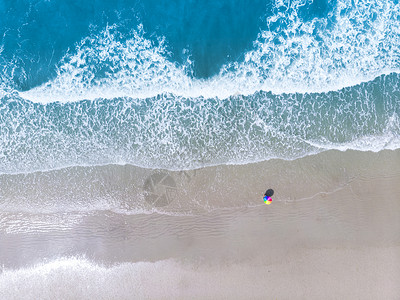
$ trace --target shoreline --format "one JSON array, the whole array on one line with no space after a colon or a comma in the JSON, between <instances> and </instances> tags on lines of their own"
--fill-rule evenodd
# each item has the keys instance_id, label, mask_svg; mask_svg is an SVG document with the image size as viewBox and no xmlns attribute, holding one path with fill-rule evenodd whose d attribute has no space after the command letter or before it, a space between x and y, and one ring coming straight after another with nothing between
<instances>
[{"instance_id":1,"label":"shoreline","mask_svg":"<svg viewBox=\"0 0 400 300\"><path fill-rule=\"evenodd\" d=\"M10 287L23 291L27 278L31 281L29 287L40 298L53 298L59 295L72 298L85 298L83 292L92 280L106 284L89 288L91 297L107 298L107 292L111 291L121 299L128 299L130 295L137 293L138 297L184 299L190 296L208 299L217 297L246 298L265 298L330 299L351 297L358 299L398 299L400 291L396 284L400 279L400 185L400 150L375 153L333 151L294 161L274 161L242 166L224 166L202 169L190 174L178 173L163 174L162 178L173 178L175 185L175 200L155 208L162 213L145 214L129 213L130 208L142 203L135 198L123 198L129 193L143 191L147 178L154 176L148 171L125 166L88 169L74 169L75 173L57 171L33 176L1 178L4 187L26 186L19 196L27 210L11 210L11 204L19 204L6 189L2 189L2 197L8 196L11 202L2 204L0 235L0 259L3 269L0 275L0 295L7 293ZM272 204L268 206L261 201L267 181L275 191ZM87 197L108 192L110 201L96 202ZM56 268L40 273L40 266L53 263ZM146 199L143 194L142 205L146 209L154 198ZM73 263L63 264L61 258L69 258ZM86 205L89 211L73 210ZM18 298L23 292L6 296ZM63 190L71 193L62 196ZM158 190L160 196L166 190Z\"/></svg>"},{"instance_id":2,"label":"shoreline","mask_svg":"<svg viewBox=\"0 0 400 300\"><path fill-rule=\"evenodd\" d=\"M377 152L364 152L349 150L344 152L332 150L290 161L276 159L255 163L240 165L222 165L187 171L171 171L159 169L146 169L128 165L114 165L87 167L73 167L45 172L37 172L28 174L0 175L0 199L3 203L1 209L5 212L49 213L87 211L104 211L108 210L123 214L148 213L156 212L167 214L194 214L211 211L215 209L262 205L260 199L267 188L275 189L274 203L279 202L301 201L339 191L354 181L363 179L378 180L392 176L398 176L400 172L396 166L400 166L400 149ZM391 189L397 190L396 185L388 188L382 188L377 192L391 195Z\"/></svg>"},{"instance_id":3,"label":"shoreline","mask_svg":"<svg viewBox=\"0 0 400 300\"><path fill-rule=\"evenodd\" d=\"M149 299L185 299L190 298L201 299L229 298L233 299L264 298L293 299L342 299L351 296L352 299L398 299L400 295L398 284L400 277L400 246L395 247L365 247L361 249L339 249L335 248L301 249L272 264L264 264L259 261L214 264L202 261L192 262L180 262L176 260L167 260L152 262L124 263L106 267L81 258L60 259L27 269L11 270L4 270L0 274L0 296L5 299L22 299L62 297L64 299L91 299L94 295L99 299L117 298L122 299L129 299L133 297Z\"/></svg>"}]
</instances>

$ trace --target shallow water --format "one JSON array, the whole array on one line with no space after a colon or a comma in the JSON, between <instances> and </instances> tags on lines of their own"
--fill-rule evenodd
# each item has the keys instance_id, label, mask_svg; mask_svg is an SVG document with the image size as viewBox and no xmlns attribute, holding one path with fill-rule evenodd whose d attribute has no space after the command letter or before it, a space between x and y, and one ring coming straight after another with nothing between
<instances>
[{"instance_id":1,"label":"shallow water","mask_svg":"<svg viewBox=\"0 0 400 300\"><path fill-rule=\"evenodd\" d=\"M161 2L152 0L88 1L54 1L28 0L9 2L0 0L0 263L0 299L103 298L224 298L320 298L327 295L338 298L373 298L399 299L400 293L395 283L400 280L399 236L400 96L399 81L400 11L398 2L374 0L350 1L253 1L251 6L243 1ZM263 205L262 196L267 187L275 190L272 206ZM204 285L213 286L205 292Z\"/></svg>"},{"instance_id":2,"label":"shallow water","mask_svg":"<svg viewBox=\"0 0 400 300\"><path fill-rule=\"evenodd\" d=\"M208 298L230 295L235 298L244 298L246 293L258 297L267 294L273 296L317 298L331 289L333 297L351 294L361 297L373 298L382 295L393 300L400 294L397 284L400 274L398 249L400 242L400 204L398 200L399 164L399 151L385 151L376 153L330 151L314 156L292 161L279 160L240 166L212 167L193 171L191 180L183 191L178 171L143 170L130 166L95 167L90 171L80 168L25 175L4 175L1 181L12 178L14 185L23 177L25 182L36 182L27 186L28 193L21 192L25 205L20 207L3 205L16 196L3 194L0 239L3 270L0 276L0 292L7 299L28 298L89 298L96 294L101 299L111 297L127 299L134 295L140 298L185 298L189 296ZM144 179L141 194L128 197L135 190L127 190L125 195L116 192L126 190L121 186L109 185L109 197L92 202L98 192L92 185L90 190L77 187L66 189L74 192L62 199L51 197L51 189L38 188L44 183L58 190L73 183L56 179L67 174L72 178L83 172L90 178L93 174L107 174L120 184L119 173L133 180L128 174L141 172L154 179L154 174L170 176L169 187L177 190L171 201L165 188L152 190L159 198L170 202L152 202L153 198L146 195L146 184ZM277 187L273 202L269 207L262 203L262 195L257 195L258 185L270 182ZM253 181L258 176L281 170L279 177ZM51 199L45 206L36 199ZM34 292L26 293L26 280ZM153 283L159 281L159 289L152 289ZM370 289L373 282L379 285L379 289ZM79 202L69 201L74 193ZM343 285L343 278L349 277L349 284ZM366 283L354 287L353 281ZM288 289L287 284L291 281L297 282ZM204 285L210 286L206 292L202 289ZM314 284L306 283L313 278ZM98 188L104 188L100 181Z\"/></svg>"},{"instance_id":3,"label":"shallow water","mask_svg":"<svg viewBox=\"0 0 400 300\"><path fill-rule=\"evenodd\" d=\"M132 166L83 167L21 175L3 175L0 180L2 185L1 202L2 261L5 266L22 266L46 259L84 254L102 263L207 257L215 259L229 256L224 254L231 243L236 243L239 250L252 249L251 257L257 254L260 243L275 244L279 250L287 243L311 247L339 245L359 247L364 244L381 245L395 245L400 242L398 214L400 203L395 195L398 188L400 158L399 151L388 151L376 153L330 151L314 156L292 161L277 160L239 166L220 166L184 172L140 169ZM262 191L267 184L277 190L272 206L266 206L262 201ZM247 254L240 258L233 255L232 259L245 259ZM246 234L251 241L245 243Z\"/></svg>"}]
</instances>

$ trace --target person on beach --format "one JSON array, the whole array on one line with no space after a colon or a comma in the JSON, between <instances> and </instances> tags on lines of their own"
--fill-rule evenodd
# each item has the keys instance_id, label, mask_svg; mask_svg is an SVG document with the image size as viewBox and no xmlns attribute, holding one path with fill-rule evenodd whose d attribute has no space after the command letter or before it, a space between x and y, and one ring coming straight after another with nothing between
<instances>
[{"instance_id":1,"label":"person on beach","mask_svg":"<svg viewBox=\"0 0 400 300\"><path fill-rule=\"evenodd\" d=\"M270 203L271 205L272 199L271 197L272 197L274 193L273 189L269 189L265 192L264 197L264 199L263 197L265 204L269 205Z\"/></svg>"}]
</instances>

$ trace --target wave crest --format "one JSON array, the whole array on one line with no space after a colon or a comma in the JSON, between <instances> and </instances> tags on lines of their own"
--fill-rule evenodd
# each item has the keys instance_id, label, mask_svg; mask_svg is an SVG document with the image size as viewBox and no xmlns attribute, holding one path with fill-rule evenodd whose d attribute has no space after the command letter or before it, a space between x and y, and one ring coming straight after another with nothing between
<instances>
[{"instance_id":1,"label":"wave crest","mask_svg":"<svg viewBox=\"0 0 400 300\"><path fill-rule=\"evenodd\" d=\"M130 164L146 168L160 168L174 170L191 169L220 164L240 164L277 158L293 159L330 149L355 149L365 151L376 151L400 148L400 134L398 93L399 75L392 74L358 86L324 94L276 94L261 92L246 97L236 96L223 100L216 98L186 98L169 94L143 99L124 98L49 104L44 105L16 98L3 99L0 105L0 140L0 172L7 173L54 169L79 165Z\"/></svg>"},{"instance_id":2,"label":"wave crest","mask_svg":"<svg viewBox=\"0 0 400 300\"><path fill-rule=\"evenodd\" d=\"M356 6L347 1L339 1L335 4L329 3L331 8L326 16L305 20L301 15L299 7L305 4L301 1L276 3L275 13L265 20L266 29L261 31L251 50L244 54L244 59L230 63L222 67L219 74L207 79L196 79L191 76L191 66L195 63L202 63L188 60L183 66L170 61L167 42L161 38L156 42L147 39L141 25L128 36L122 35L117 26L109 26L99 33L83 39L72 53L67 54L60 63L56 78L36 88L20 93L22 97L36 102L71 101L86 99L125 97L140 98L148 98L167 93L185 97L226 98L236 94L250 95L258 91L270 91L277 94L283 93L328 92L370 81L381 75L399 71L400 31L398 20L400 13L400 5L391 2L363 0L357 2Z\"/></svg>"}]
</instances>

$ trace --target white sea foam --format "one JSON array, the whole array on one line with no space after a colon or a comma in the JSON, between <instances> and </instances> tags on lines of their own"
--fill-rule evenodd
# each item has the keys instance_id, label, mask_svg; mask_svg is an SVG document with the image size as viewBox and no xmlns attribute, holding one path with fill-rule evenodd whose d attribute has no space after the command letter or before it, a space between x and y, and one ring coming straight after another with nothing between
<instances>
[{"instance_id":1,"label":"white sea foam","mask_svg":"<svg viewBox=\"0 0 400 300\"><path fill-rule=\"evenodd\" d=\"M181 66L170 61L165 39L155 43L146 38L141 26L132 32L130 38L121 35L117 25L111 26L82 40L60 63L56 77L43 85L19 94L27 99L50 105L38 105L14 95L1 102L0 126L0 172L8 174L60 169L66 167L117 164L129 164L145 168L159 168L173 170L184 170L223 164L243 164L277 158L290 160L320 152L328 149L374 151L399 148L399 109L397 95L400 75L396 74L374 77L390 72L398 72L400 45L400 8L397 3L358 1L356 7L345 1L338 2L325 17L304 21L298 14L299 1L277 3L275 14L266 20L266 29L261 32L252 49L245 54L243 60L225 65L217 75L208 79L196 79L189 76L191 62ZM335 90L346 86L352 87L329 93L308 93ZM79 101L77 100L103 98L98 101Z\"/></svg>"},{"instance_id":2,"label":"white sea foam","mask_svg":"<svg viewBox=\"0 0 400 300\"><path fill-rule=\"evenodd\" d=\"M260 276L266 276L258 268L257 275L254 275L254 267L237 264L226 266L210 266L202 264L181 263L172 259L153 262L145 262L125 263L109 266L92 262L85 258L79 257L61 258L33 266L15 270L7 269L0 273L0 299L99 299L156 299L221 298L226 297L231 298L258 295L261 287ZM243 274L251 279L243 283ZM255 279L258 285L254 291ZM207 291L203 290L206 285L208 287ZM229 277L224 276L229 272Z\"/></svg>"},{"instance_id":3,"label":"white sea foam","mask_svg":"<svg viewBox=\"0 0 400 300\"><path fill-rule=\"evenodd\" d=\"M327 140L323 138L319 141L305 141L309 144L318 149L323 150L338 150L343 151L350 150L367 151L378 152L384 150L395 150L400 148L400 125L399 118L395 113L389 120L386 128L383 134L379 135L367 135L353 140L349 142L339 143L335 143Z\"/></svg>"},{"instance_id":4,"label":"white sea foam","mask_svg":"<svg viewBox=\"0 0 400 300\"><path fill-rule=\"evenodd\" d=\"M181 263L173 259L149 262L122 263L114 265L105 265L93 262L83 257L69 257L56 259L33 266L15 270L5 269L0 274L0 299L16 299L129 299L168 299L207 298L224 297L233 298L241 293L240 297L255 293L250 290L254 285L253 280L260 279L255 276L253 267L236 264L228 266L218 266L214 267L202 264ZM243 283L243 274L252 279ZM224 272L229 272L229 277L224 276ZM239 287L237 290L231 291L234 286ZM208 287L209 291L204 291L204 286ZM261 269L257 269L259 275ZM256 287L258 292L260 287Z\"/></svg>"},{"instance_id":5,"label":"white sea foam","mask_svg":"<svg viewBox=\"0 0 400 300\"><path fill-rule=\"evenodd\" d=\"M178 265L171 261L162 261L154 263L139 262L135 263L127 263L108 267L93 263L84 258L74 257L70 258L62 258L28 268L16 270L5 269L0 274L0 299L7 299L121 299L141 299L149 297L158 298L168 295L169 291L178 285L179 274L167 276L167 271L180 271ZM153 289L156 283L157 288Z\"/></svg>"},{"instance_id":6,"label":"white sea foam","mask_svg":"<svg viewBox=\"0 0 400 300\"><path fill-rule=\"evenodd\" d=\"M0 151L0 172L9 174L60 169L67 167L115 164L129 164L144 168L160 168L172 170L185 170L223 164L242 164L275 158L294 159L329 149L375 151L399 148L398 102L394 93L398 76L389 76L368 84L337 92L319 95L311 94L273 95L269 93L261 93L247 97L233 97L226 100L206 99L185 99L166 95L149 100L123 99L111 102L107 100L91 102L47 105L43 106L24 101L3 104L0 119L4 131L1 136ZM370 96L376 87L386 92L382 96Z\"/></svg>"},{"instance_id":7,"label":"white sea foam","mask_svg":"<svg viewBox=\"0 0 400 300\"><path fill-rule=\"evenodd\" d=\"M363 0L354 5L351 1L338 1L325 18L315 18L304 22L298 14L297 8L303 1L276 2L276 13L265 21L267 28L261 31L252 50L244 54L244 60L233 62L222 67L218 74L208 79L195 79L188 75L191 62L184 65L178 65L168 60L167 41L160 41L157 45L144 37L142 26L133 31L130 38L121 37L117 26L109 26L100 33L85 38L77 45L75 50L67 54L60 63L56 78L42 85L20 94L24 98L37 102L46 103L56 101L66 102L84 99L111 98L127 96L135 98L148 98L164 93L169 93L186 97L226 98L236 94L249 95L260 90L276 93L311 92L327 92L369 81L380 75L399 71L400 33L400 8L398 3L382 0L375 1ZM288 7L284 12L281 7Z\"/></svg>"}]
</instances>

